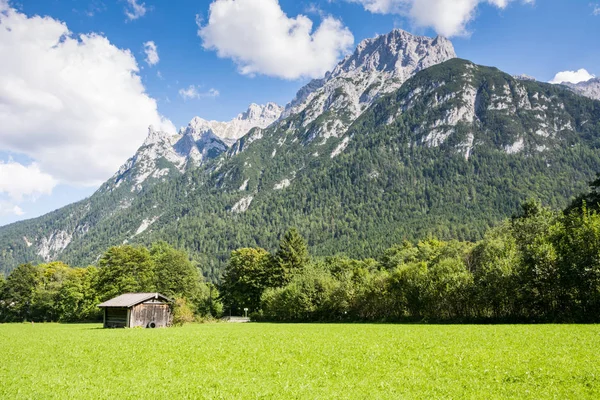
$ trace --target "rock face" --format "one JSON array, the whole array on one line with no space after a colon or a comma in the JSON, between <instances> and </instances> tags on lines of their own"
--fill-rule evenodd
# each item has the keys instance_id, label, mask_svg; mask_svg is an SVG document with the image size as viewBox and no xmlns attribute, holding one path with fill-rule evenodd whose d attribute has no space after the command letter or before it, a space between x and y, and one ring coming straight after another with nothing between
<instances>
[{"instance_id":1,"label":"rock face","mask_svg":"<svg viewBox=\"0 0 600 400\"><path fill-rule=\"evenodd\" d=\"M265 128L278 120L284 108L274 103L268 103L265 105L258 105L253 103L249 106L248 110L240 114L235 118L228 122L208 121L201 118L197 117L190 123L198 133L211 132L222 140L228 147L255 127Z\"/></svg>"},{"instance_id":2,"label":"rock face","mask_svg":"<svg viewBox=\"0 0 600 400\"><path fill-rule=\"evenodd\" d=\"M526 74L520 74L518 75L514 75L513 77L518 80L529 81L535 81L537 80L533 77Z\"/></svg>"},{"instance_id":3,"label":"rock face","mask_svg":"<svg viewBox=\"0 0 600 400\"><path fill-rule=\"evenodd\" d=\"M306 128L320 117L319 123L310 127L309 141L319 137L326 141L329 137L338 137L346 132L351 123L357 118L380 96L398 89L405 81L419 71L456 57L452 43L444 37L431 38L413 35L403 30L395 29L390 33L361 41L353 54L349 55L322 79L314 80L301 89L288 105L282 115L282 119L298 115L293 127L297 129Z\"/></svg>"},{"instance_id":4,"label":"rock face","mask_svg":"<svg viewBox=\"0 0 600 400\"><path fill-rule=\"evenodd\" d=\"M181 129L179 133L174 135L159 131L150 126L148 135L142 146L138 150L101 189L101 191L111 191L120 187L124 184L129 184L131 192L138 192L150 186L151 182L167 180L169 176L181 175L190 166L202 166L206 161L214 158L226 151L228 147L255 127L265 128L278 119L282 112L283 108L273 103L263 105L251 104L248 109L229 122L208 121L199 117L192 119L186 128Z\"/></svg>"},{"instance_id":5,"label":"rock face","mask_svg":"<svg viewBox=\"0 0 600 400\"><path fill-rule=\"evenodd\" d=\"M567 83L562 83L571 89L575 92L586 97L597 100L600 100L600 78L594 78L585 82L581 82L577 84Z\"/></svg>"}]
</instances>

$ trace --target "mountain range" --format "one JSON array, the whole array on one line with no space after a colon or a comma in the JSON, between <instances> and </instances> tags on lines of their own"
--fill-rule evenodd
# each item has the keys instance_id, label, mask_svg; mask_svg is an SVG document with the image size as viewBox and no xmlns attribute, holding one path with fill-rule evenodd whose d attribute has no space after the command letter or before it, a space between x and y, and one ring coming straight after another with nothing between
<instances>
[{"instance_id":1,"label":"mountain range","mask_svg":"<svg viewBox=\"0 0 600 400\"><path fill-rule=\"evenodd\" d=\"M275 104L255 105L228 123L195 118L175 136L151 128L143 146L92 196L46 215L0 228L0 271L8 272L20 263L61 259L74 265L93 264L110 245L165 240L192 253L208 278L216 281L230 251L243 245L273 248L282 232L295 225L307 238L314 255L342 253L365 258L397 242L429 235L468 240L478 239L486 229L514 213L525 198L536 197L553 206L562 207L600 170L600 104L596 82L570 86L545 84L525 77L516 77L457 58L451 42L443 37L427 38L397 30L362 42L328 74L305 85L285 108Z\"/></svg>"}]
</instances>

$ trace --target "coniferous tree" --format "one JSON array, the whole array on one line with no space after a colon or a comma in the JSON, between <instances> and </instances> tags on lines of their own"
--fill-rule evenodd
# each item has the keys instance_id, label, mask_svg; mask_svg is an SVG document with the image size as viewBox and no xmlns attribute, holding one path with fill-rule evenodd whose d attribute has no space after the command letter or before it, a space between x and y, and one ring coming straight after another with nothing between
<instances>
[{"instance_id":1,"label":"coniferous tree","mask_svg":"<svg viewBox=\"0 0 600 400\"><path fill-rule=\"evenodd\" d=\"M291 228L284 236L279 244L279 248L274 258L275 262L281 270L284 282L289 282L294 274L304 269L310 260L306 241L295 228Z\"/></svg>"}]
</instances>

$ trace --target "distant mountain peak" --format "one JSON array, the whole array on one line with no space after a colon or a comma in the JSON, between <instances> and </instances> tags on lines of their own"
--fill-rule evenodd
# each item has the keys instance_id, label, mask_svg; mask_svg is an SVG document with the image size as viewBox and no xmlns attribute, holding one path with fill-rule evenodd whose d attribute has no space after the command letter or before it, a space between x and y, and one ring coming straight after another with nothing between
<instances>
[{"instance_id":1,"label":"distant mountain peak","mask_svg":"<svg viewBox=\"0 0 600 400\"><path fill-rule=\"evenodd\" d=\"M166 132L158 130L151 124L148 128L148 134L142 146L147 146L155 144L160 142L167 141L171 138L178 136L176 135L170 134Z\"/></svg>"},{"instance_id":2,"label":"distant mountain peak","mask_svg":"<svg viewBox=\"0 0 600 400\"><path fill-rule=\"evenodd\" d=\"M230 146L252 129L256 127L265 128L278 120L284 108L272 102L262 105L253 103L249 105L248 109L231 120L226 122L214 121L210 121L196 116L190 123L186 129L192 128L198 132L203 132L210 131L225 143Z\"/></svg>"},{"instance_id":3,"label":"distant mountain peak","mask_svg":"<svg viewBox=\"0 0 600 400\"><path fill-rule=\"evenodd\" d=\"M176 171L183 172L191 165L198 166L226 151L228 147L255 127L265 128L279 118L283 108L274 103L269 103L262 105L251 103L247 110L228 122L212 121L196 116L186 126L181 128L178 134L172 134L158 130L152 124L148 129L148 134L143 144L138 150L100 190L109 191L116 189L126 182L131 184L131 192L138 192L148 185L149 179L165 180L168 174Z\"/></svg>"},{"instance_id":4,"label":"distant mountain peak","mask_svg":"<svg viewBox=\"0 0 600 400\"><path fill-rule=\"evenodd\" d=\"M528 75L526 74L519 74L513 76L515 79L523 81L536 81L536 78Z\"/></svg>"},{"instance_id":5,"label":"distant mountain peak","mask_svg":"<svg viewBox=\"0 0 600 400\"><path fill-rule=\"evenodd\" d=\"M586 81L575 84L564 82L562 84L568 87L575 92L583 96L596 100L600 100L600 78L596 77Z\"/></svg>"},{"instance_id":6,"label":"distant mountain peak","mask_svg":"<svg viewBox=\"0 0 600 400\"><path fill-rule=\"evenodd\" d=\"M355 70L366 71L385 71L400 74L407 68L411 75L415 67L424 62L427 67L456 57L453 45L449 40L441 36L434 38L413 35L401 29L394 29L390 33L372 38L365 39L358 44L354 53L346 57L332 72L329 77L335 77Z\"/></svg>"},{"instance_id":7,"label":"distant mountain peak","mask_svg":"<svg viewBox=\"0 0 600 400\"><path fill-rule=\"evenodd\" d=\"M277 120L283 111L283 108L275 103L270 102L264 105L259 105L255 103L252 103L245 112L238 115L233 121L237 120L240 121L247 121L251 124L256 124L256 127L265 128L273 122Z\"/></svg>"},{"instance_id":8,"label":"distant mountain peak","mask_svg":"<svg viewBox=\"0 0 600 400\"><path fill-rule=\"evenodd\" d=\"M377 99L383 94L393 92L417 72L456 57L454 47L449 40L441 36L435 38L413 35L401 29L395 29L389 33L362 40L353 53L347 56L330 72L321 79L313 80L299 90L296 96L287 106L282 115L282 119L302 113L301 127L305 128L327 111L331 111L321 127L316 127L309 134L312 140L320 136L325 141L330 137L338 137L346 132L349 125Z\"/></svg>"}]
</instances>

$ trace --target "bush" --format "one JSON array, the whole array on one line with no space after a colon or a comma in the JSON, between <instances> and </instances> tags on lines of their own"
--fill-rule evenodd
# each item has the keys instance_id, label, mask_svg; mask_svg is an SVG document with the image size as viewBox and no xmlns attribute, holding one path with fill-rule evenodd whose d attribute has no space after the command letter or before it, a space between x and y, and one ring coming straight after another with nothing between
<instances>
[{"instance_id":1,"label":"bush","mask_svg":"<svg viewBox=\"0 0 600 400\"><path fill-rule=\"evenodd\" d=\"M173 326L183 326L184 324L194 322L195 318L194 317L194 313L192 309L188 304L186 298L176 298L173 313Z\"/></svg>"}]
</instances>

